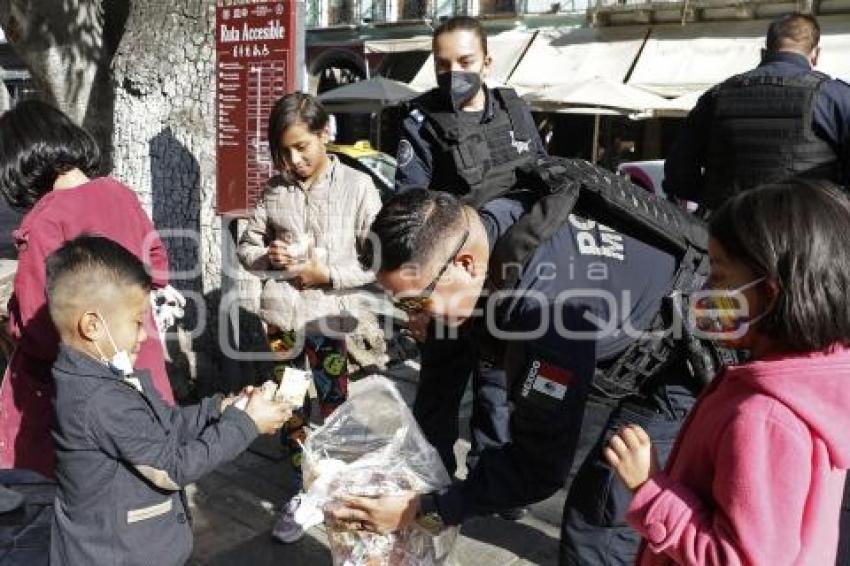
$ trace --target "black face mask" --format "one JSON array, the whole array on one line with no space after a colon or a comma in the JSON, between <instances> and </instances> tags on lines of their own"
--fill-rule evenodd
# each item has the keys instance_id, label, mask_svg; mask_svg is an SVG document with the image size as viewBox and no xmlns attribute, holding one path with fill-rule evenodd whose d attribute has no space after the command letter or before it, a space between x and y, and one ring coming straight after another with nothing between
<instances>
[{"instance_id":1,"label":"black face mask","mask_svg":"<svg viewBox=\"0 0 850 566\"><path fill-rule=\"evenodd\" d=\"M466 72L453 71L449 72L444 72L437 75L437 82L440 93L449 104L453 110L460 110L462 106L474 98L479 91L482 85L481 77L478 73L472 72Z\"/></svg>"}]
</instances>

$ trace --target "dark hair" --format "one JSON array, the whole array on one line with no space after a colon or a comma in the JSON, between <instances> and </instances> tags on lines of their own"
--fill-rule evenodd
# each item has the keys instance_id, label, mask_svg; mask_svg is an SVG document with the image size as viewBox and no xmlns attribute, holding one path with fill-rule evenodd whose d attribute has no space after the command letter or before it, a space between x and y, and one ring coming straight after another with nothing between
<instances>
[{"instance_id":1,"label":"dark hair","mask_svg":"<svg viewBox=\"0 0 850 566\"><path fill-rule=\"evenodd\" d=\"M394 196L385 203L373 222L371 229L371 237L367 240L362 260L364 265L382 272L394 271L406 263L425 263L452 232L463 226L463 204L451 194L420 189L411 189ZM375 249L376 242L380 250Z\"/></svg>"},{"instance_id":2,"label":"dark hair","mask_svg":"<svg viewBox=\"0 0 850 566\"><path fill-rule=\"evenodd\" d=\"M773 52L789 47L797 49L807 54L811 53L813 49L819 45L820 35L820 26L816 18L810 14L798 13L792 13L783 16L773 21L768 28L766 43L767 50Z\"/></svg>"},{"instance_id":3,"label":"dark hair","mask_svg":"<svg viewBox=\"0 0 850 566\"><path fill-rule=\"evenodd\" d=\"M433 35L432 46L440 35L456 31L472 31L478 38L483 51L484 55L488 55L487 36L480 21L476 18L468 16L456 16L447 19L443 22L434 30Z\"/></svg>"},{"instance_id":4,"label":"dark hair","mask_svg":"<svg viewBox=\"0 0 850 566\"><path fill-rule=\"evenodd\" d=\"M68 283L75 283L84 277L99 285L107 283L130 287L139 287L145 290L150 290L152 283L151 277L142 261L132 253L114 241L104 237L91 235L81 235L65 243L48 257L46 263L46 288L49 301L54 301Z\"/></svg>"},{"instance_id":5,"label":"dark hair","mask_svg":"<svg viewBox=\"0 0 850 566\"><path fill-rule=\"evenodd\" d=\"M0 116L0 192L11 207L29 209L44 195L51 191L54 183L59 175L77 168L90 177L98 175L101 169L101 156L98 146L90 134L75 124L61 111L42 101L31 99L20 102L13 108Z\"/></svg>"},{"instance_id":6,"label":"dark hair","mask_svg":"<svg viewBox=\"0 0 850 566\"><path fill-rule=\"evenodd\" d=\"M766 276L776 281L780 289L777 302L759 324L759 330L792 350L801 351L823 350L833 344L850 342L850 309L848 305L850 286L850 201L838 187L829 182L795 179L783 183L767 185L741 193L729 200L712 214L709 233L720 243L727 255L752 269L757 276Z\"/></svg>"},{"instance_id":7,"label":"dark hair","mask_svg":"<svg viewBox=\"0 0 850 566\"><path fill-rule=\"evenodd\" d=\"M286 129L297 123L303 123L311 133L319 134L327 127L329 120L329 115L321 104L314 96L300 92L293 92L282 97L276 101L270 113L268 127L268 139L271 156L275 167L280 170L285 169L285 164L281 146L281 140Z\"/></svg>"}]
</instances>

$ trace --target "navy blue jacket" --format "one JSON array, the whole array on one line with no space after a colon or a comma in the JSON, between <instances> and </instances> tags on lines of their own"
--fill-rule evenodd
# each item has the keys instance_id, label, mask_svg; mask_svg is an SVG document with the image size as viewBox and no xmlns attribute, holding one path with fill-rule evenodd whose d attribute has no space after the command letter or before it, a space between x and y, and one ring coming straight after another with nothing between
<instances>
[{"instance_id":1,"label":"navy blue jacket","mask_svg":"<svg viewBox=\"0 0 850 566\"><path fill-rule=\"evenodd\" d=\"M706 164L716 88L712 88L703 95L688 116L677 140L666 159L664 189L668 194L700 203L704 185L703 168ZM832 145L842 164L844 185L850 185L850 85L839 80L829 80L822 85L816 98L813 119L813 127L815 134ZM788 77L808 73L811 69L808 61L803 55L787 52L767 53L761 64L747 74L754 76L769 76Z\"/></svg>"},{"instance_id":2,"label":"navy blue jacket","mask_svg":"<svg viewBox=\"0 0 850 566\"><path fill-rule=\"evenodd\" d=\"M200 404L181 408L167 406L155 391L148 374L141 372L129 378L118 377L102 362L62 345L53 369L56 388L54 439L57 451L58 488L51 539L51 565L69 565L162 566L184 564L191 555L192 533L188 520L188 507L182 489L222 463L235 457L249 446L259 433L253 421L244 411L230 407L220 414L221 396L204 399ZM158 484L173 484L167 488L159 487L145 477L153 473L162 477Z\"/></svg>"},{"instance_id":3,"label":"navy blue jacket","mask_svg":"<svg viewBox=\"0 0 850 566\"><path fill-rule=\"evenodd\" d=\"M675 257L595 222L575 216L550 239L541 244L522 269L521 279L509 298L490 296L493 315L487 323L487 331L492 337L500 333L505 347L504 360L510 400L515 404L511 419L511 442L499 448L487 448L467 479L443 490L436 497L437 510L446 524L457 524L465 518L543 500L562 488L573 458L581 424L583 407L597 364L613 359L625 350L639 330L648 328L664 297L670 290L676 267ZM527 209L518 200L498 199L486 204L479 212L492 245Z\"/></svg>"},{"instance_id":4,"label":"navy blue jacket","mask_svg":"<svg viewBox=\"0 0 850 566\"><path fill-rule=\"evenodd\" d=\"M398 165L395 178L395 190L400 191L416 188L450 191L455 183L455 166L451 159L437 151L436 156L433 149L435 142L425 125L425 117L422 112L414 108L402 122L400 141L396 157ZM546 153L530 111L524 106L524 117L526 130L533 133L530 149L541 157L545 157ZM486 123L493 119L496 112L504 112L489 89L485 86L486 100L484 113L480 113L480 123ZM464 113L470 116L462 116L461 119L477 118L476 113ZM474 127L475 123L471 120L468 127Z\"/></svg>"}]
</instances>

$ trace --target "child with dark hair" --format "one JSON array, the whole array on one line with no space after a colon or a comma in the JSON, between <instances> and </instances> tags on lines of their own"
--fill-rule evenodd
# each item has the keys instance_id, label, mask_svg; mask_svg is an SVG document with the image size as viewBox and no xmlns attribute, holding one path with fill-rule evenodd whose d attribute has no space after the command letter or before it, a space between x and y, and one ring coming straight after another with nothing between
<instances>
[{"instance_id":1,"label":"child with dark hair","mask_svg":"<svg viewBox=\"0 0 850 566\"><path fill-rule=\"evenodd\" d=\"M269 118L268 137L272 159L280 175L273 179L256 206L238 246L238 254L243 266L265 279L260 305L260 316L268 326L270 347L289 360L284 364L312 371L322 413L325 417L346 400L349 350L347 340L369 343L373 351L381 352L384 347L382 334L366 303L368 295L357 289L375 280L374 274L360 266L358 255L367 237L371 223L381 207L379 194L370 177L347 166L326 151L329 117L315 97L302 93L291 93L276 101ZM293 519L301 498L295 497L284 504L272 534L281 542L294 542L304 535L304 529ZM300 444L307 415L301 413L288 426L289 439L285 441L293 467L293 489L301 489Z\"/></svg>"},{"instance_id":2,"label":"child with dark hair","mask_svg":"<svg viewBox=\"0 0 850 566\"><path fill-rule=\"evenodd\" d=\"M838 541L839 514L846 471L850 465L850 311L847 300L850 287L850 203L838 187L823 182L795 181L746 191L729 200L712 215L710 229L711 290L694 302L692 314L698 331L728 347L749 351L750 361L726 369L702 395L682 429L664 470L659 472L651 438L636 424L622 428L610 441L605 456L634 495L627 520L647 540L636 564L708 564L729 565L834 564Z\"/></svg>"},{"instance_id":3,"label":"child with dark hair","mask_svg":"<svg viewBox=\"0 0 850 566\"><path fill-rule=\"evenodd\" d=\"M17 342L0 389L0 467L29 468L52 477L54 464L54 451L49 432L53 386L50 369L57 354L59 338L49 315L45 299L45 258L66 241L82 233L98 234L116 241L150 266L155 289L167 287L168 263L166 250L135 193L111 177L100 177L102 166L100 151L92 137L60 111L46 103L27 99L0 116L0 193L10 205L28 211L14 235L18 253L18 263L13 295L9 305L11 336ZM174 403L174 399L165 367L163 350L151 314L145 314L148 338L142 345L137 359L138 367L150 370L155 388L167 403Z\"/></svg>"},{"instance_id":4,"label":"child with dark hair","mask_svg":"<svg viewBox=\"0 0 850 566\"><path fill-rule=\"evenodd\" d=\"M53 370L56 391L54 437L57 448L58 487L52 532L50 563L54 565L111 564L154 564L162 566L184 564L191 554L192 535L184 487L245 450L259 433L270 434L278 430L291 414L285 403L266 400L259 390L247 390L248 400L244 410L234 405L234 397L213 396L194 406L177 408L164 404L146 371L131 369L146 335L144 322L151 280L139 258L110 239L83 235L66 243L47 258L47 290L50 313L62 340Z\"/></svg>"}]
</instances>

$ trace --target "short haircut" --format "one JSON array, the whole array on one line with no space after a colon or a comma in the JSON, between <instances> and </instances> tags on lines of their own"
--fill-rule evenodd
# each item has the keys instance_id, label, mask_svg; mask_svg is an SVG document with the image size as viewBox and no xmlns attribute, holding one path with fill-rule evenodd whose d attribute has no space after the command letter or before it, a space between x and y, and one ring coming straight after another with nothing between
<instances>
[{"instance_id":1,"label":"short haircut","mask_svg":"<svg viewBox=\"0 0 850 566\"><path fill-rule=\"evenodd\" d=\"M437 38L441 35L456 31L472 31L478 38L484 55L488 55L487 37L486 33L480 21L476 18L468 16L456 16L447 19L443 22L434 30L432 44L436 42Z\"/></svg>"},{"instance_id":2,"label":"short haircut","mask_svg":"<svg viewBox=\"0 0 850 566\"><path fill-rule=\"evenodd\" d=\"M89 235L81 235L65 243L48 257L46 263L46 287L50 312L58 328L64 314L70 310L86 310L97 306L97 297L106 289L137 287L147 291L151 289L152 279L141 260L119 244L105 237Z\"/></svg>"},{"instance_id":3,"label":"short haircut","mask_svg":"<svg viewBox=\"0 0 850 566\"><path fill-rule=\"evenodd\" d=\"M847 304L850 290L850 200L837 186L825 181L795 180L767 185L738 194L715 211L710 219L710 233L721 245L728 256L752 269L758 277L767 276L776 281L780 289L776 304L759 323L758 331L796 351L819 351L837 343L847 344L850 340L850 309Z\"/></svg>"},{"instance_id":4,"label":"short haircut","mask_svg":"<svg viewBox=\"0 0 850 566\"><path fill-rule=\"evenodd\" d=\"M316 97L302 92L295 92L286 95L277 100L270 113L268 127L268 139L271 156L275 167L280 170L285 169L285 161L281 145L281 141L285 131L290 127L299 123L304 124L309 131L315 134L321 133L327 126L329 122L329 115Z\"/></svg>"},{"instance_id":5,"label":"short haircut","mask_svg":"<svg viewBox=\"0 0 850 566\"><path fill-rule=\"evenodd\" d=\"M810 14L798 13L792 13L783 16L773 21L768 28L766 43L767 50L773 52L790 48L809 54L819 45L820 35L820 26L816 18Z\"/></svg>"},{"instance_id":6,"label":"short haircut","mask_svg":"<svg viewBox=\"0 0 850 566\"><path fill-rule=\"evenodd\" d=\"M69 117L49 104L38 100L24 100L0 117L0 192L10 206L20 209L29 209L45 194L51 191L58 176L77 168L91 178L101 173L102 164L100 150L91 135L71 121Z\"/></svg>"},{"instance_id":7,"label":"short haircut","mask_svg":"<svg viewBox=\"0 0 850 566\"><path fill-rule=\"evenodd\" d=\"M394 196L385 203L371 226L371 237L367 240L363 256L364 265L382 272L394 271L407 263L424 264L428 262L437 250L442 248L453 233L460 230L464 226L463 205L457 198L447 193L418 189L412 189Z\"/></svg>"}]
</instances>

